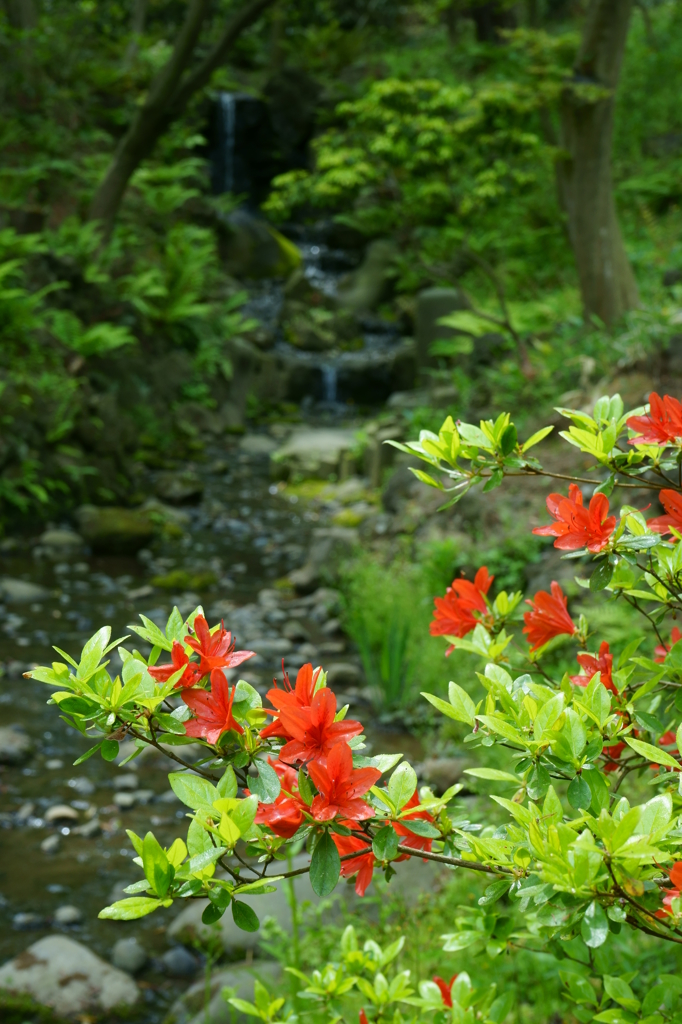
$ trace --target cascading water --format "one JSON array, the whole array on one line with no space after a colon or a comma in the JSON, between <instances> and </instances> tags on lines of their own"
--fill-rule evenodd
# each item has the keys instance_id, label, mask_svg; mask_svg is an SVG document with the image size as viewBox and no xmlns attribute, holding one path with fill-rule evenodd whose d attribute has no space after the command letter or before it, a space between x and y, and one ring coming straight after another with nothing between
<instances>
[{"instance_id":1,"label":"cascading water","mask_svg":"<svg viewBox=\"0 0 682 1024\"><path fill-rule=\"evenodd\" d=\"M233 192L235 183L235 138L236 116L236 94L221 91L219 95L220 127L220 170L218 186L220 192Z\"/></svg>"},{"instance_id":2,"label":"cascading water","mask_svg":"<svg viewBox=\"0 0 682 1024\"><path fill-rule=\"evenodd\" d=\"M334 364L323 364L320 368L322 373L323 393L323 401L328 404L336 404L337 400L337 366Z\"/></svg>"}]
</instances>

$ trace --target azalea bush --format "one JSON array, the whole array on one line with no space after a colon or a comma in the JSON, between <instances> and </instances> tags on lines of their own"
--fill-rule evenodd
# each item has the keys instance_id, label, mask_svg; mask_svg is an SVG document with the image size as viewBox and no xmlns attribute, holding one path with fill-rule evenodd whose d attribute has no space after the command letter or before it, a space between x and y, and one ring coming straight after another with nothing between
<instances>
[{"instance_id":1,"label":"azalea bush","mask_svg":"<svg viewBox=\"0 0 682 1024\"><path fill-rule=\"evenodd\" d=\"M235 670L255 653L238 650L225 624L209 625L200 607L185 620L175 609L164 631L147 618L131 629L152 646L148 656L122 646L105 626L86 644L79 661L58 650L61 660L27 674L54 687L50 698L68 722L97 741L77 762L97 754L114 761L123 739L134 743L123 764L151 745L175 761L169 784L187 808L188 827L166 850L153 835L128 833L144 878L128 887L128 897L102 910L100 917L130 921L185 900L202 899L204 923L217 922L228 910L241 929L257 930L260 920L243 895L266 895L288 878L308 871L314 892L326 898L345 877L362 897L378 872L389 880L410 857L483 876L490 882L475 906L463 905L443 937L445 952L469 952L471 969L449 979L417 979L401 964L402 939L384 948L347 928L334 960L310 976L290 967L301 989L289 1000L257 983L253 1003L232 999L233 1007L266 1021L293 1020L302 1015L331 1022L359 1013L359 1021L503 1022L513 1000L476 972L475 953L485 950L489 958L519 948L556 956L573 1016L585 1022L660 1024L681 1019L682 979L662 974L652 986L638 985L635 973L615 975L608 945L618 934L644 933L665 943L682 944L682 658L681 632L671 624L682 607L682 402L653 394L649 406L626 412L619 396L600 398L591 414L562 408L570 424L561 436L593 461L593 474L573 477L546 470L532 451L551 431L549 426L522 442L508 413L477 426L447 419L438 433L423 431L418 441L395 445L429 465L416 476L455 503L475 486L490 492L508 476L559 476L562 490L547 495L548 524L534 530L579 563L577 580L593 602L625 603L641 615L641 627L618 654L571 609L559 583L528 597L499 590L485 565L470 579L458 578L436 602L430 633L444 637L459 680L449 684L449 700L424 692L427 701L463 729L472 777L493 787L490 820L471 822L457 801L460 784L436 797L401 755L363 754L363 726L339 705L322 668L304 665L293 684L285 673L263 699ZM612 495L633 493L660 499L666 514L650 516L632 504L611 508ZM556 671L558 647L576 658L573 671ZM301 867L292 866L290 853L304 845L308 855ZM199 760L182 757L187 744L200 744ZM116 649L123 665L115 676L108 657ZM502 769L474 762L495 753Z\"/></svg>"}]
</instances>

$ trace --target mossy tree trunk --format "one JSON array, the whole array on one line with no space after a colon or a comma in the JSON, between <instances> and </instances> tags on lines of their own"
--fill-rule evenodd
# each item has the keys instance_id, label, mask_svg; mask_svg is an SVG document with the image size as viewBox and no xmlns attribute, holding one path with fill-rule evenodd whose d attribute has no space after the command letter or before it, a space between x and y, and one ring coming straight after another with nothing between
<instances>
[{"instance_id":1,"label":"mossy tree trunk","mask_svg":"<svg viewBox=\"0 0 682 1024\"><path fill-rule=\"evenodd\" d=\"M612 176L612 144L615 96L624 54L633 0L591 0L579 52L574 66L572 81L564 92L561 105L561 145L565 155L559 166L561 193L568 220L569 235L576 261L584 310L587 315L596 315L609 326L638 304L638 289L625 249L615 206ZM589 86L596 87L597 92L590 95Z\"/></svg>"}]
</instances>

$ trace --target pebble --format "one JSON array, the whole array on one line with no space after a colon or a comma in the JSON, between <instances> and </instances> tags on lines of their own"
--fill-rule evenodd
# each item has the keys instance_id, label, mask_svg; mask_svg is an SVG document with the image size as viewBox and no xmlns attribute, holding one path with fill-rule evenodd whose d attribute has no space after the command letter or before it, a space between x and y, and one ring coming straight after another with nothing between
<instances>
[{"instance_id":1,"label":"pebble","mask_svg":"<svg viewBox=\"0 0 682 1024\"><path fill-rule=\"evenodd\" d=\"M179 978L188 978L194 976L198 968L198 961L183 946L177 946L170 949L162 956L160 961L163 972L172 977Z\"/></svg>"},{"instance_id":2,"label":"pebble","mask_svg":"<svg viewBox=\"0 0 682 1024\"><path fill-rule=\"evenodd\" d=\"M310 634L307 628L300 622L296 620L291 620L284 625L282 631L282 635L287 639L293 641L306 641L310 640Z\"/></svg>"},{"instance_id":3,"label":"pebble","mask_svg":"<svg viewBox=\"0 0 682 1024\"><path fill-rule=\"evenodd\" d=\"M321 631L325 636L329 636L331 637L341 632L341 621L337 618L331 618L321 626Z\"/></svg>"},{"instance_id":4,"label":"pebble","mask_svg":"<svg viewBox=\"0 0 682 1024\"><path fill-rule=\"evenodd\" d=\"M155 795L154 791L150 789L140 789L130 794L134 797L136 804L148 804L154 799Z\"/></svg>"},{"instance_id":5,"label":"pebble","mask_svg":"<svg viewBox=\"0 0 682 1024\"><path fill-rule=\"evenodd\" d=\"M46 822L51 823L59 821L78 821L79 816L77 811L73 808L64 804L56 804L46 810L44 817Z\"/></svg>"},{"instance_id":6,"label":"pebble","mask_svg":"<svg viewBox=\"0 0 682 1024\"><path fill-rule=\"evenodd\" d=\"M57 852L61 845L61 841L60 836L56 834L52 834L45 838L40 844L40 848L43 853L52 854Z\"/></svg>"},{"instance_id":7,"label":"pebble","mask_svg":"<svg viewBox=\"0 0 682 1024\"><path fill-rule=\"evenodd\" d=\"M19 930L24 930L40 928L44 926L45 922L44 918L35 913L29 912L21 912L14 915L12 921L13 927Z\"/></svg>"},{"instance_id":8,"label":"pebble","mask_svg":"<svg viewBox=\"0 0 682 1024\"><path fill-rule=\"evenodd\" d=\"M117 791L124 790L132 791L137 789L139 785L138 775L134 773L124 773L114 778L113 782L113 786Z\"/></svg>"},{"instance_id":9,"label":"pebble","mask_svg":"<svg viewBox=\"0 0 682 1024\"><path fill-rule=\"evenodd\" d=\"M143 968L148 959L147 953L135 937L118 939L113 948L111 960L114 966L121 970L131 974L135 974Z\"/></svg>"},{"instance_id":10,"label":"pebble","mask_svg":"<svg viewBox=\"0 0 682 1024\"><path fill-rule=\"evenodd\" d=\"M9 764L20 764L30 756L33 746L31 739L23 732L13 727L1 726L0 731L0 763Z\"/></svg>"},{"instance_id":11,"label":"pebble","mask_svg":"<svg viewBox=\"0 0 682 1024\"><path fill-rule=\"evenodd\" d=\"M91 796L95 791L95 786L89 779L84 776L69 779L67 785L74 790L81 796Z\"/></svg>"},{"instance_id":12,"label":"pebble","mask_svg":"<svg viewBox=\"0 0 682 1024\"><path fill-rule=\"evenodd\" d=\"M328 669L328 684L332 689L336 687L345 687L357 685L362 681L362 673L358 666L350 662L338 662L330 665Z\"/></svg>"},{"instance_id":13,"label":"pebble","mask_svg":"<svg viewBox=\"0 0 682 1024\"><path fill-rule=\"evenodd\" d=\"M73 834L81 836L84 838L91 838L97 835L101 832L101 826L98 818L94 817L91 820L73 829Z\"/></svg>"},{"instance_id":14,"label":"pebble","mask_svg":"<svg viewBox=\"0 0 682 1024\"><path fill-rule=\"evenodd\" d=\"M114 794L113 801L114 803L119 809L124 810L132 808L135 804L135 794L131 792L122 791Z\"/></svg>"},{"instance_id":15,"label":"pebble","mask_svg":"<svg viewBox=\"0 0 682 1024\"><path fill-rule=\"evenodd\" d=\"M72 905L62 905L56 909L53 918L54 924L65 926L72 926L80 923L83 919L83 915L80 909Z\"/></svg>"},{"instance_id":16,"label":"pebble","mask_svg":"<svg viewBox=\"0 0 682 1024\"><path fill-rule=\"evenodd\" d=\"M62 760L57 758L47 760L44 767L48 770L59 770L64 766L64 762Z\"/></svg>"},{"instance_id":17,"label":"pebble","mask_svg":"<svg viewBox=\"0 0 682 1024\"><path fill-rule=\"evenodd\" d=\"M35 804L29 801L22 804L16 814L17 821L21 823L31 817L35 809Z\"/></svg>"}]
</instances>

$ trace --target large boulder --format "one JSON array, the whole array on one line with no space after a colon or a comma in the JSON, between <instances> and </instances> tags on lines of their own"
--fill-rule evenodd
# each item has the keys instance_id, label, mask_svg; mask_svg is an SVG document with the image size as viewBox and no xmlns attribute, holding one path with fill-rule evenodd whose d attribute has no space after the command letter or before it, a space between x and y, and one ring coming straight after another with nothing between
<instances>
[{"instance_id":1,"label":"large boulder","mask_svg":"<svg viewBox=\"0 0 682 1024\"><path fill-rule=\"evenodd\" d=\"M254 1002L254 981L258 978L271 992L281 979L282 967L278 962L269 960L237 963L226 969L211 972L208 993L206 980L202 979L193 984L172 1006L164 1024L240 1024L249 1020L248 1016L238 1012L227 1002L226 995L229 988L231 996Z\"/></svg>"},{"instance_id":2,"label":"large boulder","mask_svg":"<svg viewBox=\"0 0 682 1024\"><path fill-rule=\"evenodd\" d=\"M104 507L85 505L78 508L77 515L81 534L93 550L98 553L115 554L134 554L150 542L156 531L156 526L152 515L148 510L123 508L114 506Z\"/></svg>"},{"instance_id":3,"label":"large boulder","mask_svg":"<svg viewBox=\"0 0 682 1024\"><path fill-rule=\"evenodd\" d=\"M431 345L437 340L453 338L457 332L453 329L439 324L441 318L455 312L467 309L469 304L461 291L457 288L433 287L421 291L417 297L416 312L416 328L417 360L420 369L432 364L434 359L430 354Z\"/></svg>"},{"instance_id":4,"label":"large boulder","mask_svg":"<svg viewBox=\"0 0 682 1024\"><path fill-rule=\"evenodd\" d=\"M353 312L358 313L372 311L386 297L389 286L388 272L397 251L393 241L379 239L369 245L363 260L359 267L349 275L347 280L339 284L337 299L340 306Z\"/></svg>"},{"instance_id":5,"label":"large boulder","mask_svg":"<svg viewBox=\"0 0 682 1024\"><path fill-rule=\"evenodd\" d=\"M135 1004L139 995L137 984L129 975L111 966L75 940L61 935L50 935L38 941L0 968L0 988L15 994L25 994L63 1016L70 1017L83 1014L108 1012L116 1008L127 1008Z\"/></svg>"},{"instance_id":6,"label":"large boulder","mask_svg":"<svg viewBox=\"0 0 682 1024\"><path fill-rule=\"evenodd\" d=\"M204 484L201 478L194 470L188 468L177 472L163 472L158 474L155 484L156 495L163 501L173 504L184 504L200 499L204 489Z\"/></svg>"},{"instance_id":7,"label":"large boulder","mask_svg":"<svg viewBox=\"0 0 682 1024\"><path fill-rule=\"evenodd\" d=\"M285 479L295 475L325 479L340 471L342 460L350 455L355 442L355 432L349 429L335 428L316 429L304 428L293 432L285 444L272 454L271 459L272 474L277 478Z\"/></svg>"},{"instance_id":8,"label":"large boulder","mask_svg":"<svg viewBox=\"0 0 682 1024\"><path fill-rule=\"evenodd\" d=\"M239 277L260 278L289 276L301 263L301 255L294 243L287 239L264 220L254 216L242 208L233 212L224 220L227 236L221 248L221 253L227 271Z\"/></svg>"},{"instance_id":9,"label":"large boulder","mask_svg":"<svg viewBox=\"0 0 682 1024\"><path fill-rule=\"evenodd\" d=\"M9 603L21 603L38 602L45 599L49 592L43 587L32 582L5 576L0 577L0 597L5 601Z\"/></svg>"}]
</instances>

